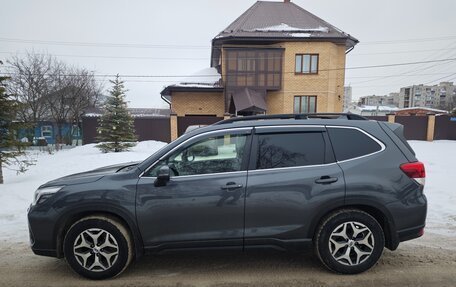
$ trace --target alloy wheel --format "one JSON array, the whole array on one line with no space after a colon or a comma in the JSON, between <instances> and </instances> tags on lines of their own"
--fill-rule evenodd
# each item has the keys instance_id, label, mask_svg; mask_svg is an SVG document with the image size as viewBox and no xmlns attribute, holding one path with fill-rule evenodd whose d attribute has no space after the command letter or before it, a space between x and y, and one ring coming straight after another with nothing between
<instances>
[{"instance_id":1,"label":"alloy wheel","mask_svg":"<svg viewBox=\"0 0 456 287\"><path fill-rule=\"evenodd\" d=\"M365 225L354 221L349 221L341 224L334 229L329 238L329 249L331 254L336 261L344 265L352 266L361 264L369 258L374 249L375 243L372 231Z\"/></svg>"},{"instance_id":2,"label":"alloy wheel","mask_svg":"<svg viewBox=\"0 0 456 287\"><path fill-rule=\"evenodd\" d=\"M113 235L104 229L92 228L82 231L76 238L73 245L73 252L78 263L87 270L95 272L101 272L109 269L117 260L119 253L119 247L117 242Z\"/></svg>"}]
</instances>

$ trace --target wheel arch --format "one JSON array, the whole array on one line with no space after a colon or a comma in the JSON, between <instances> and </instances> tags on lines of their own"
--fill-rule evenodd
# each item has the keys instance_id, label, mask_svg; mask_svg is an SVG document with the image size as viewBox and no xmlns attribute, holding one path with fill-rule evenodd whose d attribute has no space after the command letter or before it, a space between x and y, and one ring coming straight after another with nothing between
<instances>
[{"instance_id":1,"label":"wheel arch","mask_svg":"<svg viewBox=\"0 0 456 287\"><path fill-rule=\"evenodd\" d=\"M392 217L388 210L376 204L370 203L354 203L353 203L336 206L329 209L320 213L319 215L315 217L310 227L311 236L314 241L315 235L319 227L325 219L329 215L342 209L357 209L365 212L374 217L381 226L383 230L385 237L385 247L391 250L395 250L399 244L399 240L397 236L395 225Z\"/></svg>"},{"instance_id":2,"label":"wheel arch","mask_svg":"<svg viewBox=\"0 0 456 287\"><path fill-rule=\"evenodd\" d=\"M63 248L63 243L65 235L71 226L80 219L90 216L105 216L110 217L116 220L120 223L124 225L129 232L132 239L132 243L134 244L135 258L138 258L142 256L144 252L143 242L136 224L134 220L124 211L115 207L109 206L97 206L97 208L83 208L85 209L76 208L66 212L58 224L59 228L55 232L55 240L57 257L61 259L64 255Z\"/></svg>"}]
</instances>

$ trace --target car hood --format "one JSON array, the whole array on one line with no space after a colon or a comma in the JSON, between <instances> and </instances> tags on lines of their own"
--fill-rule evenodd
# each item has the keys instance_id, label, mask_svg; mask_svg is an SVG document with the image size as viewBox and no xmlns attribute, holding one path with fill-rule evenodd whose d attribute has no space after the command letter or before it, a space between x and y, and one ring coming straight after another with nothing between
<instances>
[{"instance_id":1,"label":"car hood","mask_svg":"<svg viewBox=\"0 0 456 287\"><path fill-rule=\"evenodd\" d=\"M140 162L129 162L125 163L107 166L88 171L86 172L78 173L56 179L48 182L39 188L45 187L63 185L70 185L87 183L94 182L100 179L106 175L113 174L122 170L129 170L132 168L137 166Z\"/></svg>"}]
</instances>

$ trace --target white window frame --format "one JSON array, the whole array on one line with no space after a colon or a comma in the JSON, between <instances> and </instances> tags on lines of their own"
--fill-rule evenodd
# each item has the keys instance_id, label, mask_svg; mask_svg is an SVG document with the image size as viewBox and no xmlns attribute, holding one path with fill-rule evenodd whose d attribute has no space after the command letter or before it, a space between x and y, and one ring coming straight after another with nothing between
<instances>
[{"instance_id":1,"label":"white window frame","mask_svg":"<svg viewBox=\"0 0 456 287\"><path fill-rule=\"evenodd\" d=\"M48 138L53 136L53 127L50 125L45 125L41 126L41 137L48 137ZM50 135L48 136L44 135L44 133L50 133Z\"/></svg>"}]
</instances>

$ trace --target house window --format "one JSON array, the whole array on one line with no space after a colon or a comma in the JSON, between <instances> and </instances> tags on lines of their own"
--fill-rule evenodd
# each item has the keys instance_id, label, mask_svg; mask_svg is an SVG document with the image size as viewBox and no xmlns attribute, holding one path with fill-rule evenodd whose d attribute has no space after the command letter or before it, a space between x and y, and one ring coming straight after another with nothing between
<instances>
[{"instance_id":1,"label":"house window","mask_svg":"<svg viewBox=\"0 0 456 287\"><path fill-rule=\"evenodd\" d=\"M282 66L282 57L283 51L275 49L228 49L225 51L226 55L226 62L227 66L226 71L226 79L227 87L247 87L273 89L280 89L281 84Z\"/></svg>"},{"instance_id":2,"label":"house window","mask_svg":"<svg viewBox=\"0 0 456 287\"><path fill-rule=\"evenodd\" d=\"M77 125L73 125L71 129L71 135L74 137L80 137L80 129Z\"/></svg>"},{"instance_id":3,"label":"house window","mask_svg":"<svg viewBox=\"0 0 456 287\"><path fill-rule=\"evenodd\" d=\"M295 73L298 74L317 74L318 72L319 60L319 55L317 54L297 54L295 60Z\"/></svg>"},{"instance_id":4,"label":"house window","mask_svg":"<svg viewBox=\"0 0 456 287\"><path fill-rule=\"evenodd\" d=\"M298 114L299 113L315 113L316 111L316 105L317 103L316 96L295 96L294 101L294 113Z\"/></svg>"},{"instance_id":5,"label":"house window","mask_svg":"<svg viewBox=\"0 0 456 287\"><path fill-rule=\"evenodd\" d=\"M52 126L46 125L48 126L42 126L41 129L41 136L44 137L52 137L53 133L53 131Z\"/></svg>"}]
</instances>

